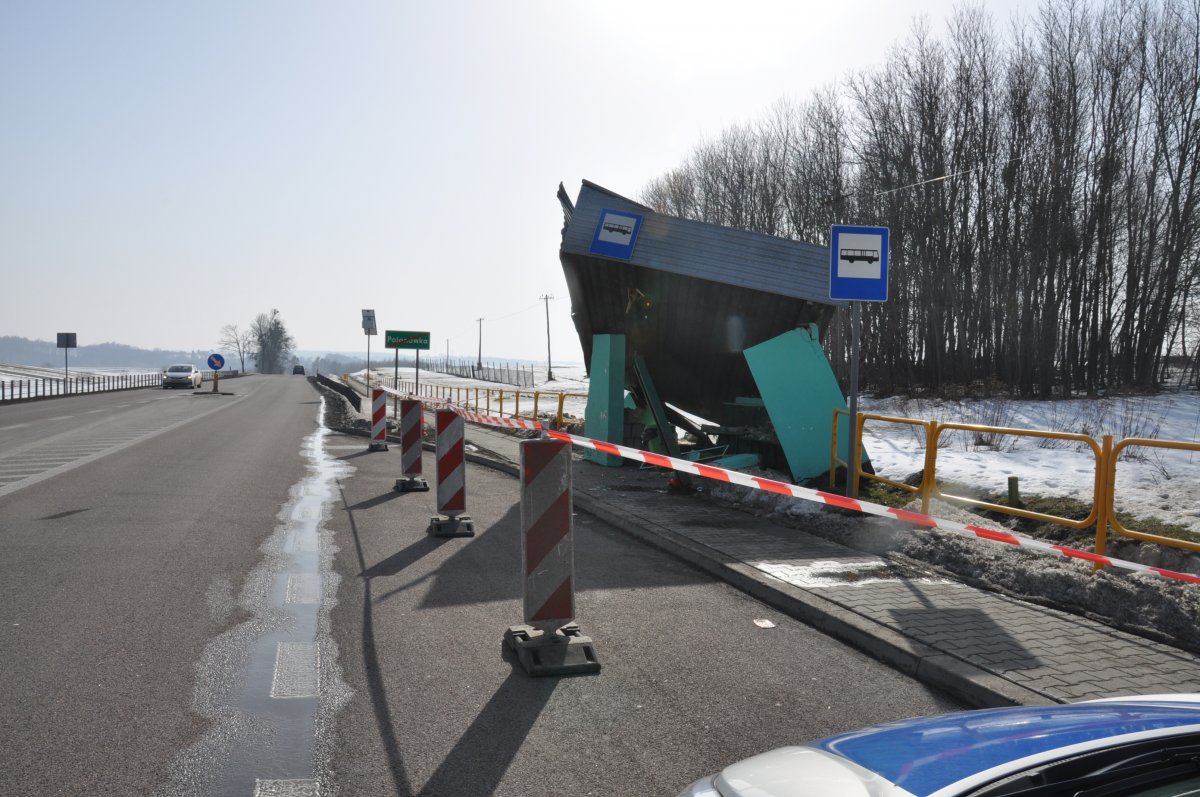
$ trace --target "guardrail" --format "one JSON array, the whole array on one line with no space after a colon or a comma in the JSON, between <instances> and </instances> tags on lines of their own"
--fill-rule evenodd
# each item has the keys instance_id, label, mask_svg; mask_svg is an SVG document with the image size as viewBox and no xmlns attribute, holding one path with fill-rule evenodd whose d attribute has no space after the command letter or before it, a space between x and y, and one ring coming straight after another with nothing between
<instances>
[{"instance_id":1,"label":"guardrail","mask_svg":"<svg viewBox=\"0 0 1200 797\"><path fill-rule=\"evenodd\" d=\"M162 372L145 372L141 373L105 375L90 375L57 379L48 377L0 381L0 403L12 402L99 392L105 392L161 386Z\"/></svg>"},{"instance_id":2,"label":"guardrail","mask_svg":"<svg viewBox=\"0 0 1200 797\"><path fill-rule=\"evenodd\" d=\"M1095 553L1104 554L1109 530L1116 535L1200 553L1200 543L1130 530L1118 521L1116 511L1116 474L1122 451L1134 445L1186 451L1200 451L1200 444L1192 442L1134 438L1125 438L1114 445L1112 435L1104 435L1102 444L1089 436L1081 434L910 419L859 412L853 433L855 467L849 469L852 495L857 498L861 479L880 482L917 496L921 499L922 513L928 514L930 499L937 498L962 505L1076 529L1085 529L1095 525ZM943 432L958 430L984 435L1005 435L1069 441L1090 448L1095 457L1091 511L1085 519L1074 519L1031 511L1017 506L989 502L943 492L937 482L937 457ZM924 465L920 485L905 484L864 470L862 466L862 435L867 420L919 426L926 430ZM848 410L834 408L829 483L834 484L837 467L847 468L847 462L839 457L838 434L838 418L849 415Z\"/></svg>"},{"instance_id":3,"label":"guardrail","mask_svg":"<svg viewBox=\"0 0 1200 797\"><path fill-rule=\"evenodd\" d=\"M111 392L161 386L163 375L161 371L120 374L91 374L65 378L41 377L0 380L0 404L7 403L106 392ZM239 370L220 371L221 379L235 378L243 375ZM203 382L212 382L214 371L201 371Z\"/></svg>"}]
</instances>

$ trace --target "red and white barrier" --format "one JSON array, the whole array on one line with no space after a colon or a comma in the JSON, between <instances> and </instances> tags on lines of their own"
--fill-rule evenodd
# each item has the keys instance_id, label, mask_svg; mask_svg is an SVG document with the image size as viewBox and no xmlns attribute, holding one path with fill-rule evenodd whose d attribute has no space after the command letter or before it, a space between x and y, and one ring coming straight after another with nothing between
<instances>
[{"instance_id":1,"label":"red and white barrier","mask_svg":"<svg viewBox=\"0 0 1200 797\"><path fill-rule=\"evenodd\" d=\"M526 623L554 623L561 625L573 619L575 613L571 470L571 446L563 441L545 439L524 441L520 445L521 473L521 491L522 559L524 567L524 619Z\"/></svg>"},{"instance_id":2,"label":"red and white barrier","mask_svg":"<svg viewBox=\"0 0 1200 797\"><path fill-rule=\"evenodd\" d=\"M422 450L423 410L421 401L413 399L403 399L399 402L400 411L401 461L403 478L396 481L394 488L402 492L419 491L428 491L428 484L422 477Z\"/></svg>"},{"instance_id":3,"label":"red and white barrier","mask_svg":"<svg viewBox=\"0 0 1200 797\"><path fill-rule=\"evenodd\" d=\"M436 413L436 431L437 508L442 517L431 518L431 531L438 536L474 536L473 525L469 517L465 515L465 473L464 420L453 411L439 409Z\"/></svg>"},{"instance_id":4,"label":"red and white barrier","mask_svg":"<svg viewBox=\"0 0 1200 797\"><path fill-rule=\"evenodd\" d=\"M525 624L508 628L503 637L528 674L533 676L599 673L600 665L592 640L583 635L575 622L573 536L570 445L565 442L543 438L520 443L521 488L522 563Z\"/></svg>"},{"instance_id":5,"label":"red and white barrier","mask_svg":"<svg viewBox=\"0 0 1200 797\"><path fill-rule=\"evenodd\" d=\"M382 450L389 450L386 438L386 394L382 388L371 388L372 410L372 434L369 449L373 451Z\"/></svg>"}]
</instances>

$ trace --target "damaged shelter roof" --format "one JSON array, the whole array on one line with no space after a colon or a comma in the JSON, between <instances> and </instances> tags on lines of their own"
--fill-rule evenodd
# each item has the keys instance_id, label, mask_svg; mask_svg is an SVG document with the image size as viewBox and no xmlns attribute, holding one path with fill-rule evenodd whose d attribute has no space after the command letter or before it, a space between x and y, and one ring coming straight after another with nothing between
<instances>
[{"instance_id":1,"label":"damaged shelter roof","mask_svg":"<svg viewBox=\"0 0 1200 797\"><path fill-rule=\"evenodd\" d=\"M829 255L826 247L664 215L585 180L574 206L559 187L565 218L560 256L572 302L572 315L589 368L593 334L625 334L627 347L627 386L632 387L632 355L641 354L664 401L713 421L721 418L721 404L757 393L742 351L792 329L815 323L822 332L840 303L829 299Z\"/></svg>"}]
</instances>

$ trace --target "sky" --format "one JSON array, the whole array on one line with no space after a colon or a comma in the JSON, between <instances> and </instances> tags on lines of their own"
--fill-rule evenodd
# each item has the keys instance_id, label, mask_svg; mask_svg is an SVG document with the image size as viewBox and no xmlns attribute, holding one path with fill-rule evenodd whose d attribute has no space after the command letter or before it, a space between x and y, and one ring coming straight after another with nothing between
<instances>
[{"instance_id":1,"label":"sky","mask_svg":"<svg viewBox=\"0 0 1200 797\"><path fill-rule=\"evenodd\" d=\"M732 126L757 121L780 99L801 100L851 73L878 66L922 14L940 35L955 5L951 0L843 2L665 0L570 2L227 0L206 2L5 0L0 13L0 334L53 341L56 332L76 332L80 345L113 342L154 349L215 351L223 325L247 327L257 314L277 309L301 351L366 351L360 311L375 309L380 335L369 342L378 353L384 329L428 331L435 356L545 360L568 363L582 358L558 253L563 215L554 194L560 181L574 200L584 178L636 200L649 180L680 164L697 144ZM1036 13L1036 0L992 0L983 4L1002 31L1013 16Z\"/></svg>"}]
</instances>

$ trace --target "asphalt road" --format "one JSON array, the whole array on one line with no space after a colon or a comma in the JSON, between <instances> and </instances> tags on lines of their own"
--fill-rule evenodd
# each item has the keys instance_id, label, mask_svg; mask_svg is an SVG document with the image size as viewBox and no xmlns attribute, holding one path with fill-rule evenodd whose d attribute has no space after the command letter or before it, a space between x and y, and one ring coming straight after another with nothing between
<instances>
[{"instance_id":1,"label":"asphalt road","mask_svg":"<svg viewBox=\"0 0 1200 797\"><path fill-rule=\"evenodd\" d=\"M7 795L89 794L150 795L164 781L178 754L202 735L209 725L192 708L199 659L208 641L247 619L235 600L294 485L306 472L300 441L314 429L320 399L304 379L280 377L246 377L221 385L235 396L193 396L189 391L143 391L52 400L0 408L0 429L23 423L19 446L0 441L0 465L17 449L62 433L62 426L78 419L77 436L97 434L105 428L143 431L139 438L113 437L110 453L96 451L58 465L54 475L0 496L0 773L0 793Z\"/></svg>"},{"instance_id":2,"label":"asphalt road","mask_svg":"<svg viewBox=\"0 0 1200 797\"><path fill-rule=\"evenodd\" d=\"M0 794L239 795L276 794L337 794L455 795L674 794L693 779L754 752L880 721L958 708L952 701L585 515L576 516L577 620L596 645L604 671L591 677L531 679L501 645L503 630L521 622L517 480L487 468L468 466L468 507L479 536L440 540L427 535L436 493L396 494L400 450L368 454L365 440L319 430L320 395L300 377L248 377L221 384L232 397L155 390L51 400L0 409Z\"/></svg>"}]
</instances>

